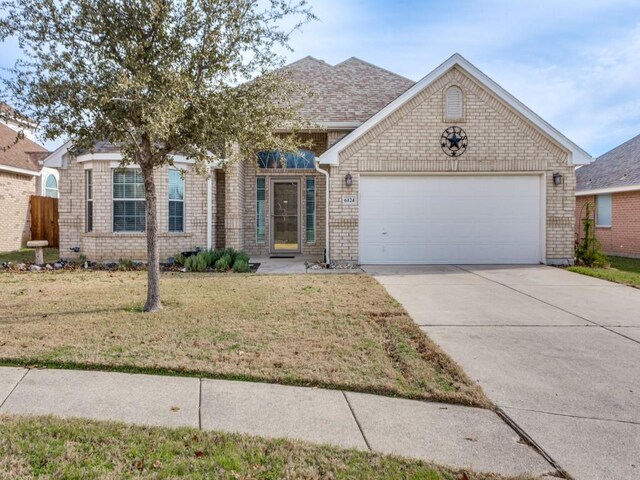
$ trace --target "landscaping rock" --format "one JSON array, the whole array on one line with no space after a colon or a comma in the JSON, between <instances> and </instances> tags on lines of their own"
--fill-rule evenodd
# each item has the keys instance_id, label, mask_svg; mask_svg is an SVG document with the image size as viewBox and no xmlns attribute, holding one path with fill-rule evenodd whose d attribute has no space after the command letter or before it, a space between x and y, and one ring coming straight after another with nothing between
<instances>
[{"instance_id":1,"label":"landscaping rock","mask_svg":"<svg viewBox=\"0 0 640 480\"><path fill-rule=\"evenodd\" d=\"M34 264L30 266L29 270L32 272L38 272L42 270L42 267Z\"/></svg>"},{"instance_id":2,"label":"landscaping rock","mask_svg":"<svg viewBox=\"0 0 640 480\"><path fill-rule=\"evenodd\" d=\"M27 267L26 266L24 263L18 263L16 267L17 269L22 271L26 270Z\"/></svg>"},{"instance_id":3,"label":"landscaping rock","mask_svg":"<svg viewBox=\"0 0 640 480\"><path fill-rule=\"evenodd\" d=\"M46 270L52 270L54 269L52 265L50 264L46 264L45 266Z\"/></svg>"},{"instance_id":4,"label":"landscaping rock","mask_svg":"<svg viewBox=\"0 0 640 480\"><path fill-rule=\"evenodd\" d=\"M61 269L65 266L62 263L58 262L59 263L55 263L53 266L54 269Z\"/></svg>"}]
</instances>

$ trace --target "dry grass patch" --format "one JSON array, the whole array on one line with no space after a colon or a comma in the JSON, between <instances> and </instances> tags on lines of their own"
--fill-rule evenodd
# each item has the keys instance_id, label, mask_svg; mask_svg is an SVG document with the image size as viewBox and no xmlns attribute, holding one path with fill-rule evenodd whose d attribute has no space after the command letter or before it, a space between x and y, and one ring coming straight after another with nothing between
<instances>
[{"instance_id":1,"label":"dry grass patch","mask_svg":"<svg viewBox=\"0 0 640 480\"><path fill-rule=\"evenodd\" d=\"M212 377L257 380L288 384L311 385L489 407L489 402L478 387L418 328L400 305L392 299L374 279L366 276L320 276L302 275L282 276L183 274L162 274L162 287L165 309L157 314L141 313L146 277L144 272L58 272L46 274L0 274L0 358L4 363L145 371L189 373Z\"/></svg>"},{"instance_id":2,"label":"dry grass patch","mask_svg":"<svg viewBox=\"0 0 640 480\"><path fill-rule=\"evenodd\" d=\"M184 478L193 479L386 479L459 480L497 480L505 478L497 475L458 471L419 461L327 446L318 446L286 440L269 440L257 437L200 431L186 428L176 429L129 426L113 423L77 420L63 420L46 417L0 417L0 477L4 479L63 478L104 479L141 478L168 479Z\"/></svg>"}]
</instances>

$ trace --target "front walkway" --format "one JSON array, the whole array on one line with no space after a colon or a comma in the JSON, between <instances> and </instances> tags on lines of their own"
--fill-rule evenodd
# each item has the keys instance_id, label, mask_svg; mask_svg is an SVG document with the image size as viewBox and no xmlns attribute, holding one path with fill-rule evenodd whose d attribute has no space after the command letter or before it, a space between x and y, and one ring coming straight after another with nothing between
<instances>
[{"instance_id":1,"label":"front walkway","mask_svg":"<svg viewBox=\"0 0 640 480\"><path fill-rule=\"evenodd\" d=\"M282 437L423 459L440 464L508 475L528 474L537 476L554 470L535 450L523 443L515 432L492 411L469 407L392 398L349 392L258 383L165 376L66 370L47 370L0 367L0 414L32 414L119 421L137 424L174 427L185 426L209 430L244 433L269 437Z\"/></svg>"},{"instance_id":2,"label":"front walkway","mask_svg":"<svg viewBox=\"0 0 640 480\"><path fill-rule=\"evenodd\" d=\"M477 380L487 395L555 461L577 479L628 479L640 477L640 290L546 266L372 266L366 267L407 310L424 331L460 364L471 378Z\"/></svg>"}]
</instances>

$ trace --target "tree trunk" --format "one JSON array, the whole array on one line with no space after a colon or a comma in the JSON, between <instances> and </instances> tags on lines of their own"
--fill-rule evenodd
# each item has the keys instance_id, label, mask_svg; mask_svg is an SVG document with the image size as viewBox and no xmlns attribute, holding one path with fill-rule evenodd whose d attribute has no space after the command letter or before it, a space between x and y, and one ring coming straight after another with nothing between
<instances>
[{"instance_id":1,"label":"tree trunk","mask_svg":"<svg viewBox=\"0 0 640 480\"><path fill-rule=\"evenodd\" d=\"M157 204L156 191L153 174L153 167L148 165L152 162L145 162L141 169L144 182L145 194L146 217L148 276L147 299L144 307L144 311L149 312L161 311L162 307L160 300L160 276L159 253L157 234Z\"/></svg>"}]
</instances>

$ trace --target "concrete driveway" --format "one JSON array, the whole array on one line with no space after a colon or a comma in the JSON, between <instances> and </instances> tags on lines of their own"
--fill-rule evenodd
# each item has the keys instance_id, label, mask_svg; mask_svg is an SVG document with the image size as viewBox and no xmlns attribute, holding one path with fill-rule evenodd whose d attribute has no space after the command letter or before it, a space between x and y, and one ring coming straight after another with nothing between
<instances>
[{"instance_id":1,"label":"concrete driveway","mask_svg":"<svg viewBox=\"0 0 640 480\"><path fill-rule=\"evenodd\" d=\"M640 479L640 290L545 266L448 266L366 266L365 270L373 275L406 309L423 330L458 362L473 379L477 380L489 397L558 464L577 479Z\"/></svg>"}]
</instances>

